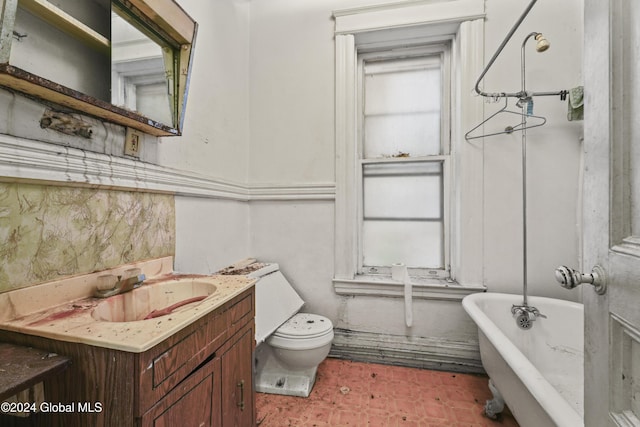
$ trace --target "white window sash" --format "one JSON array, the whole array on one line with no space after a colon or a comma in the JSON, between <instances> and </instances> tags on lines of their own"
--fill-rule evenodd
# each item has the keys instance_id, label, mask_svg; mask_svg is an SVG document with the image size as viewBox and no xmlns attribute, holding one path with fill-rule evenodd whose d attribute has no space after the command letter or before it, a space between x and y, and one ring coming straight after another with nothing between
<instances>
[{"instance_id":1,"label":"white window sash","mask_svg":"<svg viewBox=\"0 0 640 427\"><path fill-rule=\"evenodd\" d=\"M450 169L450 120L451 95L453 92L451 86L451 48L446 39L435 43L399 49L391 49L387 47L383 50L364 53L357 56L358 69L358 101L357 150L356 173L357 197L358 205L355 214L357 218L357 260L356 275L390 275L390 266L363 266L364 251L362 230L364 222L363 205L363 165L375 163L434 161L442 162L443 168L443 240L442 244L443 258L443 268L409 268L411 276L445 279L450 278L450 245L451 239L450 194L451 190L449 173ZM364 70L366 61L416 57L440 56L441 80L441 112L440 127L441 155L400 158L386 158L364 159L364 137L363 133L364 125Z\"/></svg>"},{"instance_id":2,"label":"white window sash","mask_svg":"<svg viewBox=\"0 0 640 427\"><path fill-rule=\"evenodd\" d=\"M441 162L443 169L443 197L442 202L443 214L443 268L410 268L408 269L411 276L417 277L441 279L449 279L450 275L451 223L451 196L450 155L441 155L437 156L429 156L399 159L394 158L390 159L359 159L358 187L359 191L357 216L358 220L358 231L362 230L364 218L363 212L362 193L363 186L362 177L362 169L364 164L370 164L400 162L422 162L426 161ZM363 266L363 256L362 237L359 232L358 237L358 256L357 275L365 275L372 276L377 275L390 276L391 272L390 266Z\"/></svg>"}]
</instances>

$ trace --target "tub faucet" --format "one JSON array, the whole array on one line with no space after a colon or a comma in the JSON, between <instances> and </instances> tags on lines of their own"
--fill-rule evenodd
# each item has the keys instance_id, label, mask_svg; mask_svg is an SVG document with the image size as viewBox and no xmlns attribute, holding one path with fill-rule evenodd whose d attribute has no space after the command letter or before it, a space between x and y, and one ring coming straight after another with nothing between
<instances>
[{"instance_id":1,"label":"tub faucet","mask_svg":"<svg viewBox=\"0 0 640 427\"><path fill-rule=\"evenodd\" d=\"M128 269L122 276L108 275L103 275L98 277L98 282L96 291L93 296L100 298L106 298L111 296L128 292L142 285L147 276L143 275L140 269Z\"/></svg>"},{"instance_id":2,"label":"tub faucet","mask_svg":"<svg viewBox=\"0 0 640 427\"><path fill-rule=\"evenodd\" d=\"M547 317L536 308L525 304L522 305L513 305L511 309L512 314L516 320L516 324L522 329L529 329L533 326L533 322L539 317L545 318Z\"/></svg>"}]
</instances>

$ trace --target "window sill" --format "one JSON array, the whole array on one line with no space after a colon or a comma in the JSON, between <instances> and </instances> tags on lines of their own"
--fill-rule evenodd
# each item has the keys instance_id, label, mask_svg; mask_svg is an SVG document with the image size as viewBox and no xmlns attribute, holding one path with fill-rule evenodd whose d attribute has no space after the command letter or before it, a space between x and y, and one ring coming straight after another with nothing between
<instances>
[{"instance_id":1,"label":"window sill","mask_svg":"<svg viewBox=\"0 0 640 427\"><path fill-rule=\"evenodd\" d=\"M333 279L334 289L338 295L365 296L400 297L404 297L404 284L393 280L387 276L379 276L363 275L358 276L354 279ZM437 300L460 301L466 296L473 293L486 292L487 288L481 285L463 286L455 282L451 282L442 279L420 278L412 278L412 298L417 299Z\"/></svg>"}]
</instances>

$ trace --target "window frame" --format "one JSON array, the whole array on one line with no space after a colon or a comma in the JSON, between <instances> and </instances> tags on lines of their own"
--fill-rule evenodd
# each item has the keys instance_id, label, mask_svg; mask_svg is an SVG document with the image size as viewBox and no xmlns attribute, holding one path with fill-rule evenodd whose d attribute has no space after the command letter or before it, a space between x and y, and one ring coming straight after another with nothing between
<instances>
[{"instance_id":1,"label":"window frame","mask_svg":"<svg viewBox=\"0 0 640 427\"><path fill-rule=\"evenodd\" d=\"M451 239L450 214L451 193L450 179L451 135L451 94L453 93L451 73L451 37L447 37L442 40L421 42L411 46L393 44L387 45L379 45L374 49L368 47L357 51L357 112L357 169L356 173L357 185L358 250L356 275L361 276L374 275L391 276L391 266L364 266L364 257L363 228L364 222L364 184L363 179L364 165L370 164L419 162L440 162L442 166L442 199L443 239L442 244L443 268L409 268L410 276L440 279L450 279L450 243ZM365 88L364 79L366 62L409 58L428 57L438 55L441 70L440 151L438 155L401 158L379 159L364 159L365 134L364 129L364 118Z\"/></svg>"},{"instance_id":2,"label":"window frame","mask_svg":"<svg viewBox=\"0 0 640 427\"><path fill-rule=\"evenodd\" d=\"M455 82L451 100L451 145L452 155L449 163L451 180L451 232L450 252L451 275L450 279L412 278L412 298L458 301L470 293L484 291L483 190L483 159L482 140L473 144L464 142L464 131L483 119L484 102L473 95L473 83L484 66L484 25L485 9L484 0L454 0L443 2L418 0L383 5L359 7L334 11L335 25L335 171L336 175L334 261L333 287L337 295L401 297L405 294L401 283L391 280L390 276L357 275L357 197L352 190L357 189L356 168L357 88L357 53L389 46L431 42L452 38L452 78Z\"/></svg>"}]
</instances>

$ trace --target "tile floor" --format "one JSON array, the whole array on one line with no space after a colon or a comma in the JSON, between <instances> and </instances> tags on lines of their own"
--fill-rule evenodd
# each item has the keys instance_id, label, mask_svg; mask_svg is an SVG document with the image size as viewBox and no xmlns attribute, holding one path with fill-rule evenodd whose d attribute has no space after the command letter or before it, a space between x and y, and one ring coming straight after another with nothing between
<instances>
[{"instance_id":1,"label":"tile floor","mask_svg":"<svg viewBox=\"0 0 640 427\"><path fill-rule=\"evenodd\" d=\"M492 397L487 387L488 378L483 376L364 363L328 358L319 367L316 383L309 398L304 398L258 393L256 398L258 427L303 426L329 427L354 426L407 427L411 426L430 427L517 427L518 425L507 409L496 422L482 415L484 402Z\"/></svg>"}]
</instances>

